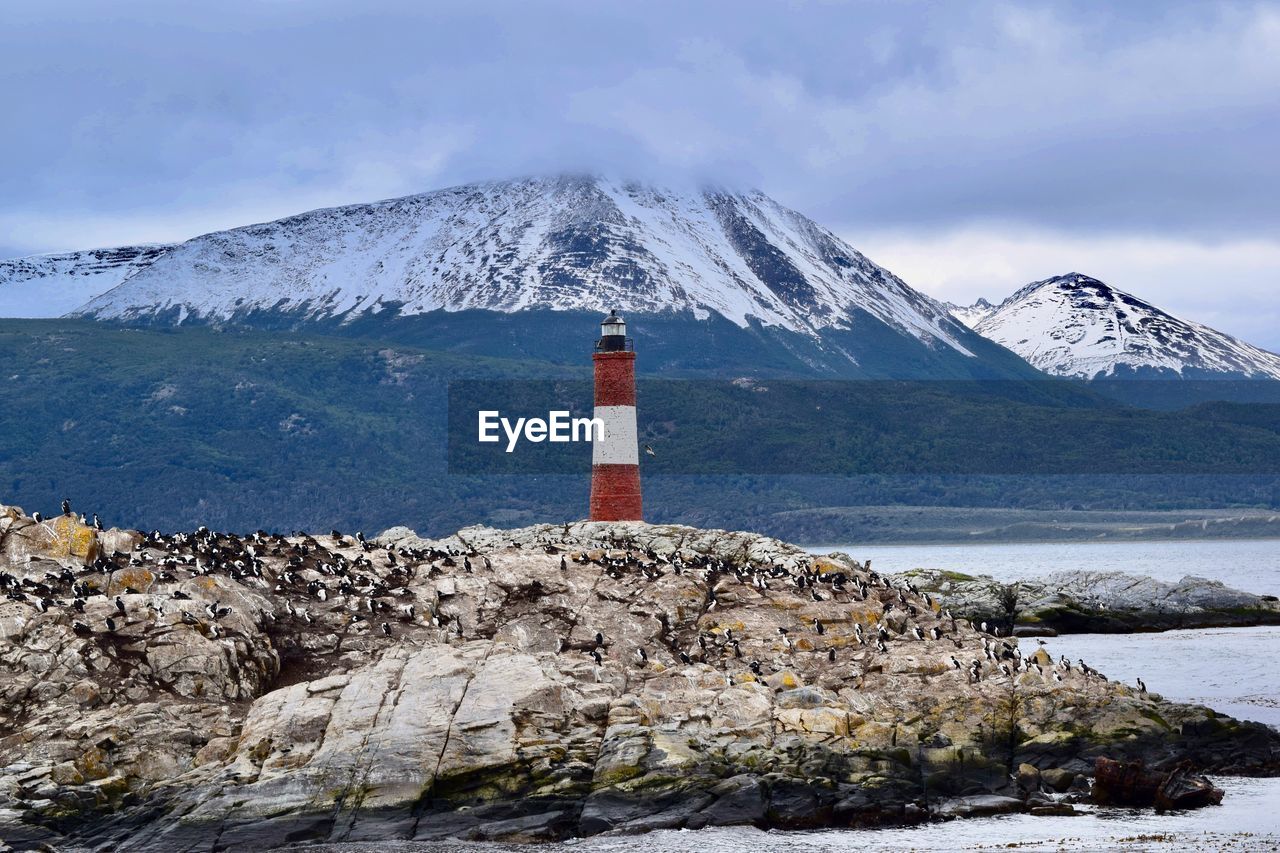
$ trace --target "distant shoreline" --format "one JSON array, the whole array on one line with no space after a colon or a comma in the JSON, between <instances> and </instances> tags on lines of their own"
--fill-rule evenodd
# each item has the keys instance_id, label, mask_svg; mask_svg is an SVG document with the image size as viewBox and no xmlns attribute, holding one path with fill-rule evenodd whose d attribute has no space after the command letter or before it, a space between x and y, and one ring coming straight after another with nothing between
<instances>
[{"instance_id":1,"label":"distant shoreline","mask_svg":"<svg viewBox=\"0 0 1280 853\"><path fill-rule=\"evenodd\" d=\"M1067 544L1074 545L1106 545L1169 542L1259 542L1280 541L1280 532L1273 536L1166 536L1136 537L1132 538L1112 537L1093 539L1080 538L1012 539L984 539L954 540L941 539L889 540L869 540L856 543L816 544L803 544L799 546L811 553L820 554L853 546L872 546L880 548L946 547Z\"/></svg>"},{"instance_id":2,"label":"distant shoreline","mask_svg":"<svg viewBox=\"0 0 1280 853\"><path fill-rule=\"evenodd\" d=\"M790 511L773 516L776 528L764 531L799 543L858 543L862 545L944 545L1188 541L1267 541L1280 538L1280 511L1249 509L1110 510L1045 510L986 507L897 506L828 507ZM821 545L805 545L810 550Z\"/></svg>"}]
</instances>

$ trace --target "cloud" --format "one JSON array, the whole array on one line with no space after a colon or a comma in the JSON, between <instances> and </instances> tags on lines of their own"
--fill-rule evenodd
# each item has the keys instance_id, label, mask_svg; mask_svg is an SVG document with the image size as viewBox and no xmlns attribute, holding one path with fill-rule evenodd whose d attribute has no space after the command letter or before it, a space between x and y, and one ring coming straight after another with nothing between
<instances>
[{"instance_id":1,"label":"cloud","mask_svg":"<svg viewBox=\"0 0 1280 853\"><path fill-rule=\"evenodd\" d=\"M0 137L0 250L13 254L172 239L321 206L413 193L472 180L551 171L593 169L628 175L753 185L845 233L892 233L928 252L936 234L1003 227L1085 255L1059 266L1082 268L1110 247L1151 239L1173 246L1247 245L1271 239L1280 227L1280 161L1273 152L1280 128L1280 6L1273 2L956 4L735 0L628 3L381 2L49 3L7 2L0 34L0 76L7 132ZM1258 315L1277 300L1247 282L1280 275L1251 265L1244 279L1224 275L1218 284L1241 301L1261 299ZM1016 238L1003 243L1009 268L1034 268ZM1123 275L1157 268L1134 260L1116 267ZM904 255L898 267L927 267L930 259ZM1228 252L1208 259L1237 268Z\"/></svg>"}]
</instances>

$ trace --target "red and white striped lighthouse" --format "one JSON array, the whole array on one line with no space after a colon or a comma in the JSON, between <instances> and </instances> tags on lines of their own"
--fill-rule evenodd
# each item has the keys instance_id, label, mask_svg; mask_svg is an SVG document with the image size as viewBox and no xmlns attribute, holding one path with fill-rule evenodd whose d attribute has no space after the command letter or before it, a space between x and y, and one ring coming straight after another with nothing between
<instances>
[{"instance_id":1,"label":"red and white striped lighthouse","mask_svg":"<svg viewBox=\"0 0 1280 853\"><path fill-rule=\"evenodd\" d=\"M638 441L635 408L635 353L628 337L624 320L612 310L601 324L601 336L594 351L594 416L604 424L602 439L593 443L593 461L589 519L597 521L642 520L642 503L638 461Z\"/></svg>"}]
</instances>

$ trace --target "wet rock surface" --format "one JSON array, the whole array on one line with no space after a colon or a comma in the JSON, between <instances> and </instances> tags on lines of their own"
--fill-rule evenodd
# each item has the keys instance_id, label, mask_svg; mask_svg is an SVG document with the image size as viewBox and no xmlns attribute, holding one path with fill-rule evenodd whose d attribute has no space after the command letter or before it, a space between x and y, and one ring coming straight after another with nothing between
<instances>
[{"instance_id":1,"label":"wet rock surface","mask_svg":"<svg viewBox=\"0 0 1280 853\"><path fill-rule=\"evenodd\" d=\"M4 509L0 611L0 837L15 848L178 850L257 849L291 843L461 838L541 841L593 833L741 824L793 828L878 825L1012 809L1048 809L1078 792L1100 756L1152 767L1271 775L1280 769L1280 734L1195 707L1174 705L977 630L919 591L876 575L849 557L815 558L788 544L749 534L635 523L580 523L506 531L472 527L437 542L398 527L372 542L346 535L236 537L204 531L165 536L90 530L91 548L43 546L6 551L9 530L30 527L24 513Z\"/></svg>"},{"instance_id":2,"label":"wet rock surface","mask_svg":"<svg viewBox=\"0 0 1280 853\"><path fill-rule=\"evenodd\" d=\"M1075 570L1054 573L1035 579L1016 582L1019 601L1017 627L1020 636L1052 635L1058 633L1121 633L1177 629L1280 624L1280 603L1275 595L1259 595L1230 588L1220 582L1188 574L1175 583L1123 573ZM999 600L1001 589L1010 586L987 577L966 575L943 570L919 569L897 577L941 598L958 616L993 625L1007 625L1008 613Z\"/></svg>"},{"instance_id":3,"label":"wet rock surface","mask_svg":"<svg viewBox=\"0 0 1280 853\"><path fill-rule=\"evenodd\" d=\"M1188 764L1184 763L1170 769L1148 770L1141 761L1122 762L1100 757L1095 765L1095 782L1092 789L1093 802L1102 805L1152 807L1162 810L1191 809L1220 804L1224 792L1217 788L1204 776L1194 773Z\"/></svg>"}]
</instances>

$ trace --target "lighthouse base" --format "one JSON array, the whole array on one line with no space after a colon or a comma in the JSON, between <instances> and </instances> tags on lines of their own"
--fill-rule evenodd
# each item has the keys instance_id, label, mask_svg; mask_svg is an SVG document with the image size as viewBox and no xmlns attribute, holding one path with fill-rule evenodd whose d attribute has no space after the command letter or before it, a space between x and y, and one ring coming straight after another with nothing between
<instances>
[{"instance_id":1,"label":"lighthouse base","mask_svg":"<svg viewBox=\"0 0 1280 853\"><path fill-rule=\"evenodd\" d=\"M642 503L639 470L635 464L594 464L592 471L590 506L590 519L594 521L642 521Z\"/></svg>"}]
</instances>

